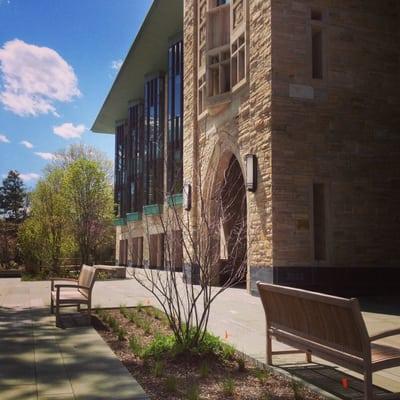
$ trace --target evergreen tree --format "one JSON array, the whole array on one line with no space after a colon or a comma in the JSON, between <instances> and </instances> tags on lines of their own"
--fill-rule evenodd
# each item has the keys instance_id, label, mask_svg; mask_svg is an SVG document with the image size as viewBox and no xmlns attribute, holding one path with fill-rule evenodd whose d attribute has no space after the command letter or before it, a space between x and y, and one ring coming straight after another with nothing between
<instances>
[{"instance_id":1,"label":"evergreen tree","mask_svg":"<svg viewBox=\"0 0 400 400\"><path fill-rule=\"evenodd\" d=\"M9 221L18 222L24 219L26 215L26 200L27 198L25 189L24 184L17 171L11 170L3 181L3 183L0 187L0 209L4 219Z\"/></svg>"}]
</instances>

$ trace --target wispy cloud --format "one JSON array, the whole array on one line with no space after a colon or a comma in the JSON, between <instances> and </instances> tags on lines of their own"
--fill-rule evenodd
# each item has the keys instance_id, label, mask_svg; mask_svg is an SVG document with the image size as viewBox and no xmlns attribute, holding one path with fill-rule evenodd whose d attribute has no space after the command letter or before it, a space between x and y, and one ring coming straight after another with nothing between
<instances>
[{"instance_id":1,"label":"wispy cloud","mask_svg":"<svg viewBox=\"0 0 400 400\"><path fill-rule=\"evenodd\" d=\"M0 101L6 109L20 116L32 116L51 113L58 116L54 102L70 102L76 97L81 95L78 85L78 81L73 69L55 50L26 43L18 38L5 43L0 50L0 75L2 79L2 85L0 93Z\"/></svg>"},{"instance_id":2,"label":"wispy cloud","mask_svg":"<svg viewBox=\"0 0 400 400\"><path fill-rule=\"evenodd\" d=\"M32 143L28 141L24 140L19 143L29 149L32 149L34 147Z\"/></svg>"},{"instance_id":3,"label":"wispy cloud","mask_svg":"<svg viewBox=\"0 0 400 400\"><path fill-rule=\"evenodd\" d=\"M40 178L40 175L36 173L32 173L33 172L29 173L22 173L21 172L20 177L24 182L28 182L32 181L37 180Z\"/></svg>"},{"instance_id":4,"label":"wispy cloud","mask_svg":"<svg viewBox=\"0 0 400 400\"><path fill-rule=\"evenodd\" d=\"M2 134L0 134L0 143L10 143L10 140L7 138L8 137Z\"/></svg>"},{"instance_id":5,"label":"wispy cloud","mask_svg":"<svg viewBox=\"0 0 400 400\"><path fill-rule=\"evenodd\" d=\"M45 160L53 160L57 158L57 156L55 154L47 152L35 152L36 155Z\"/></svg>"},{"instance_id":6,"label":"wispy cloud","mask_svg":"<svg viewBox=\"0 0 400 400\"><path fill-rule=\"evenodd\" d=\"M116 70L114 71L119 71L119 70L121 67L123 63L123 60L121 59L117 59L119 60L113 60L111 63L111 69Z\"/></svg>"},{"instance_id":7,"label":"wispy cloud","mask_svg":"<svg viewBox=\"0 0 400 400\"><path fill-rule=\"evenodd\" d=\"M79 138L82 136L86 129L85 125L81 124L77 125L75 125L71 123L65 123L63 124L58 126L54 126L53 129L53 133L58 136L59 136L65 139L70 139Z\"/></svg>"}]
</instances>

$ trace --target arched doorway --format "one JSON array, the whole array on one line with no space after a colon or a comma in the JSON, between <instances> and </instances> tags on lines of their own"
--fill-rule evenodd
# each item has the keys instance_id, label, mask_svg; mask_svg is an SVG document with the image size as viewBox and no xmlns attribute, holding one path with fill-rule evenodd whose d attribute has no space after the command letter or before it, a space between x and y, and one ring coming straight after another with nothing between
<instances>
[{"instance_id":1,"label":"arched doorway","mask_svg":"<svg viewBox=\"0 0 400 400\"><path fill-rule=\"evenodd\" d=\"M245 183L241 167L237 159L233 154L229 154L221 159L217 174L217 178L214 183L214 216L219 219L219 230L218 234L219 252L218 272L220 285L239 286L245 285L247 272L247 207Z\"/></svg>"}]
</instances>

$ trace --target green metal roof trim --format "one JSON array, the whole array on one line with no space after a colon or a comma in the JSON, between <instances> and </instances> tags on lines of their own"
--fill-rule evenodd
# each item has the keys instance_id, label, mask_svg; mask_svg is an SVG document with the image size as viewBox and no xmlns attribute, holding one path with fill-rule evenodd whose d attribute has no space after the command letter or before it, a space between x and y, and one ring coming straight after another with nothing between
<instances>
[{"instance_id":1,"label":"green metal roof trim","mask_svg":"<svg viewBox=\"0 0 400 400\"><path fill-rule=\"evenodd\" d=\"M115 121L127 118L128 108L128 102L137 99L143 98L145 75L160 71L167 71L168 61L167 51L170 40L183 31L183 0L154 0L152 5L134 41L94 123L91 130L98 133L115 133Z\"/></svg>"}]
</instances>

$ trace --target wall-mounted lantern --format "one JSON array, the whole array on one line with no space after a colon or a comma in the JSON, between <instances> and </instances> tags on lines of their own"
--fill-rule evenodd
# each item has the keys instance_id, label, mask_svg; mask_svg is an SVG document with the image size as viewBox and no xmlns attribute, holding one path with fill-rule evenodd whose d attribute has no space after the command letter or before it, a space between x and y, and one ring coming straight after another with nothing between
<instances>
[{"instance_id":1,"label":"wall-mounted lantern","mask_svg":"<svg viewBox=\"0 0 400 400\"><path fill-rule=\"evenodd\" d=\"M245 156L246 174L246 186L247 190L251 192L255 192L257 188L257 157L253 154L248 154Z\"/></svg>"},{"instance_id":2,"label":"wall-mounted lantern","mask_svg":"<svg viewBox=\"0 0 400 400\"><path fill-rule=\"evenodd\" d=\"M186 211L190 211L192 206L192 191L191 184L187 183L185 183L183 187L183 207Z\"/></svg>"}]
</instances>

